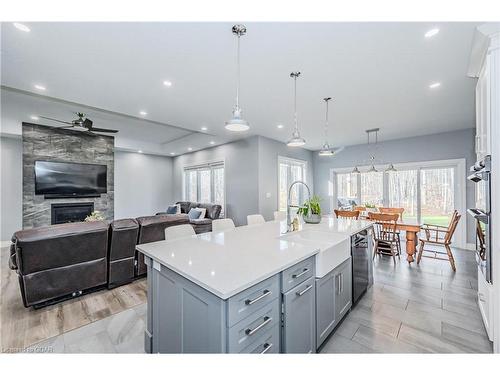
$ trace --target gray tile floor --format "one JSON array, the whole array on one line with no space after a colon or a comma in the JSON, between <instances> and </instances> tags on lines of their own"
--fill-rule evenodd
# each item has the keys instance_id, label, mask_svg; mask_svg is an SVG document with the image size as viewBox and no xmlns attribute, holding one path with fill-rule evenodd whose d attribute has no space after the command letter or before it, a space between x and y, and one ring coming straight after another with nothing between
<instances>
[{"instance_id":1,"label":"gray tile floor","mask_svg":"<svg viewBox=\"0 0 500 375\"><path fill-rule=\"evenodd\" d=\"M352 310L322 348L320 353L492 353L492 346L487 338L476 301L477 275L473 251L455 250L458 271L454 274L447 262L429 259L424 259L418 267L414 262L410 267L403 257L395 266L390 258L382 256L376 258L374 268L374 285ZM144 331L146 316L146 304L127 310L42 342L28 349L32 352L79 353L143 353Z\"/></svg>"}]
</instances>

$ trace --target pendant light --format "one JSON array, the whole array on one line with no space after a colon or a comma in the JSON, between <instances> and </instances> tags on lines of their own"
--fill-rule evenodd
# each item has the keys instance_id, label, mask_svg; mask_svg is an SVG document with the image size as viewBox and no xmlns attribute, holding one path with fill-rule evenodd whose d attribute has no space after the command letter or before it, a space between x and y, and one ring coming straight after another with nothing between
<instances>
[{"instance_id":1,"label":"pendant light","mask_svg":"<svg viewBox=\"0 0 500 375\"><path fill-rule=\"evenodd\" d=\"M376 129L372 129L366 130L367 135L368 139L368 148L370 144L370 134L374 132L375 134L375 144L373 148L373 153L370 157L371 165L368 171L368 172L372 173L374 172L378 172L378 171L375 167L374 162L375 164L375 154L377 146L378 140L378 134L379 128L374 128Z\"/></svg>"},{"instance_id":2,"label":"pendant light","mask_svg":"<svg viewBox=\"0 0 500 375\"><path fill-rule=\"evenodd\" d=\"M298 127L297 108L297 79L301 73L299 72L293 72L289 74L294 80L294 129L292 134L292 138L287 142L287 146L294 147L299 147L305 145L306 142L300 135Z\"/></svg>"},{"instance_id":3,"label":"pendant light","mask_svg":"<svg viewBox=\"0 0 500 375\"><path fill-rule=\"evenodd\" d=\"M386 173L395 172L397 171L393 164L391 163L387 169L385 171Z\"/></svg>"},{"instance_id":4,"label":"pendant light","mask_svg":"<svg viewBox=\"0 0 500 375\"><path fill-rule=\"evenodd\" d=\"M321 150L319 151L319 155L322 156L334 156L335 154L334 150L332 150L328 142L328 109L329 101L333 98L329 97L328 97L323 99L325 101L326 107L326 117L324 129L325 141L323 145Z\"/></svg>"},{"instance_id":5,"label":"pendant light","mask_svg":"<svg viewBox=\"0 0 500 375\"><path fill-rule=\"evenodd\" d=\"M237 83L236 98L236 102L231 120L227 121L225 127L228 131L241 132L246 131L250 128L248 122L241 117L242 110L239 105L240 76L240 37L246 34L246 27L243 25L234 25L232 29L232 33L237 36Z\"/></svg>"},{"instance_id":6,"label":"pendant light","mask_svg":"<svg viewBox=\"0 0 500 375\"><path fill-rule=\"evenodd\" d=\"M351 173L354 174L359 174L361 173L358 167L359 166L355 166L355 167Z\"/></svg>"}]
</instances>

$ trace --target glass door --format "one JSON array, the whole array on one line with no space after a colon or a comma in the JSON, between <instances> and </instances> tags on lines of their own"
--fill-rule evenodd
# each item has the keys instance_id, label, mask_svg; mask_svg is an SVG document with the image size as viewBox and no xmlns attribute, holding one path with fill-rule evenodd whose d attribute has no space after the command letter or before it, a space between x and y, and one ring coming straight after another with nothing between
<instances>
[{"instance_id":1,"label":"glass door","mask_svg":"<svg viewBox=\"0 0 500 375\"><path fill-rule=\"evenodd\" d=\"M455 205L454 172L454 168L451 167L447 168L428 168L420 170L420 179L421 223L430 224L446 226L449 224Z\"/></svg>"}]
</instances>

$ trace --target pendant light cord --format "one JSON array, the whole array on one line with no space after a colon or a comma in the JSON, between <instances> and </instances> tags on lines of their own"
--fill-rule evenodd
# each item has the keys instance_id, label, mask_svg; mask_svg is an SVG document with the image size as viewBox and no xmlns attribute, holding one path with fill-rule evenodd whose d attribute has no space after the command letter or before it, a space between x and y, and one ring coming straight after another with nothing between
<instances>
[{"instance_id":1,"label":"pendant light cord","mask_svg":"<svg viewBox=\"0 0 500 375\"><path fill-rule=\"evenodd\" d=\"M294 115L295 129L297 132L298 128L298 124L297 109L297 75L294 75Z\"/></svg>"},{"instance_id":2,"label":"pendant light cord","mask_svg":"<svg viewBox=\"0 0 500 375\"><path fill-rule=\"evenodd\" d=\"M238 33L237 40L237 81L236 100L236 108L239 109L239 101L240 81L240 36Z\"/></svg>"}]
</instances>

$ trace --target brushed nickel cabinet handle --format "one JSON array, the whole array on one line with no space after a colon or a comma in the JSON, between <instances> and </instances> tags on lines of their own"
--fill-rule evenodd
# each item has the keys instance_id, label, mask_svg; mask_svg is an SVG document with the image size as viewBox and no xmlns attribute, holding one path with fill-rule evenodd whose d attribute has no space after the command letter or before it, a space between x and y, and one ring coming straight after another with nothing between
<instances>
[{"instance_id":1,"label":"brushed nickel cabinet handle","mask_svg":"<svg viewBox=\"0 0 500 375\"><path fill-rule=\"evenodd\" d=\"M262 295L252 300L249 299L245 300L245 304L247 305L251 305L270 295L272 294L272 292L266 289L267 290L264 290Z\"/></svg>"},{"instance_id":2,"label":"brushed nickel cabinet handle","mask_svg":"<svg viewBox=\"0 0 500 375\"><path fill-rule=\"evenodd\" d=\"M273 346L273 344L271 343L265 343L263 347L264 347L264 350L259 354L264 354L268 352Z\"/></svg>"},{"instance_id":3,"label":"brushed nickel cabinet handle","mask_svg":"<svg viewBox=\"0 0 500 375\"><path fill-rule=\"evenodd\" d=\"M304 290L297 292L296 291L296 295L300 297L301 296L305 294L305 293L311 289L312 289L312 285L308 285Z\"/></svg>"},{"instance_id":4,"label":"brushed nickel cabinet handle","mask_svg":"<svg viewBox=\"0 0 500 375\"><path fill-rule=\"evenodd\" d=\"M249 336L251 336L257 332L268 324L272 321L272 318L265 316L264 319L264 321L256 327L252 329L249 328L245 330L245 334Z\"/></svg>"},{"instance_id":5,"label":"brushed nickel cabinet handle","mask_svg":"<svg viewBox=\"0 0 500 375\"><path fill-rule=\"evenodd\" d=\"M292 277L294 279L298 278L308 273L308 268L304 268L303 271L298 274L293 274Z\"/></svg>"}]
</instances>

